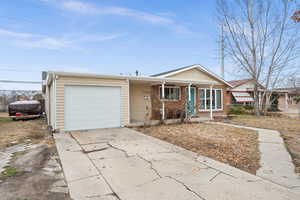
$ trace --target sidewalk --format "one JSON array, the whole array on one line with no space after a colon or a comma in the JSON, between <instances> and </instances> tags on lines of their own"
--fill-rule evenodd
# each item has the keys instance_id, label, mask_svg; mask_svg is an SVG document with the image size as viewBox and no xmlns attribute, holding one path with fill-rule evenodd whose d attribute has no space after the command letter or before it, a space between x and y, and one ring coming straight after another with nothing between
<instances>
[{"instance_id":1,"label":"sidewalk","mask_svg":"<svg viewBox=\"0 0 300 200\"><path fill-rule=\"evenodd\" d=\"M250 129L258 132L259 140L259 149L261 154L260 169L256 172L257 176L261 177L270 181L281 185L300 193L300 176L295 173L294 169L295 167L293 163L290 155L287 150L281 137L279 132L275 130L271 130L258 128L248 127L226 123L222 123L216 122L215 124L225 125L240 128Z\"/></svg>"}]
</instances>

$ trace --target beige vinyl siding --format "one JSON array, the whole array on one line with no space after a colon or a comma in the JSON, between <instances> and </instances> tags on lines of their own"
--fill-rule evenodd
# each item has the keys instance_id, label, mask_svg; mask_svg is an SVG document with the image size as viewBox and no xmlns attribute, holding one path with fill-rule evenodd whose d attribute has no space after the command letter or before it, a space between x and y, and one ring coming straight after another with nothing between
<instances>
[{"instance_id":1,"label":"beige vinyl siding","mask_svg":"<svg viewBox=\"0 0 300 200\"><path fill-rule=\"evenodd\" d=\"M185 80L202 81L212 81L212 82L220 84L221 83L222 85L224 84L220 82L216 80L217 79L211 77L207 74L197 69L192 69L185 71L172 75L168 76L168 78L180 79Z\"/></svg>"},{"instance_id":2,"label":"beige vinyl siding","mask_svg":"<svg viewBox=\"0 0 300 200\"><path fill-rule=\"evenodd\" d=\"M149 112L149 114L147 120L150 119L151 115L151 98L150 100L151 94L151 88L150 84L130 84L130 120L133 121L144 121L146 113ZM147 110L148 107L148 112Z\"/></svg>"},{"instance_id":3,"label":"beige vinyl siding","mask_svg":"<svg viewBox=\"0 0 300 200\"><path fill-rule=\"evenodd\" d=\"M67 85L83 85L112 86L116 86L121 87L121 125L124 126L128 124L129 124L129 115L128 111L129 99L129 83L127 80L107 79L99 78L79 77L75 77L59 76L56 83L56 128L59 129L64 129L64 97L65 93L64 86ZM101 114L105 114L103 113L98 113Z\"/></svg>"}]
</instances>

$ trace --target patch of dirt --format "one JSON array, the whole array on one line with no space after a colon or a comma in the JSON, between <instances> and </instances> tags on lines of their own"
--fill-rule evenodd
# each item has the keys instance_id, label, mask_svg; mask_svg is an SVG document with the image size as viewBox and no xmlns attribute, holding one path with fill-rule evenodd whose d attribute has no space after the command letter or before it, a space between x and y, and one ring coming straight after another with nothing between
<instances>
[{"instance_id":1,"label":"patch of dirt","mask_svg":"<svg viewBox=\"0 0 300 200\"><path fill-rule=\"evenodd\" d=\"M48 130L44 119L40 119L21 121L13 121L7 118L0 117L0 151L6 147L15 145L19 143L29 147L27 150L21 150L14 153L6 169L14 169L8 175L0 174L0 199L3 200L60 200L70 200L67 186L64 182L64 177L58 159L57 153L52 136ZM59 186L56 186L59 181Z\"/></svg>"},{"instance_id":2,"label":"patch of dirt","mask_svg":"<svg viewBox=\"0 0 300 200\"><path fill-rule=\"evenodd\" d=\"M263 116L259 117L255 116L249 116L245 115L247 116L236 116L230 119L224 121L230 123L247 126L251 126L253 127L270 129L280 131L281 135L284 140L286 146L292 157L295 168L296 173L300 173L300 119L295 119L280 117L267 117Z\"/></svg>"},{"instance_id":3,"label":"patch of dirt","mask_svg":"<svg viewBox=\"0 0 300 200\"><path fill-rule=\"evenodd\" d=\"M38 143L43 142L51 144L54 144L52 138L49 133L45 120L41 118L32 120L22 120L14 121L7 117L0 117L0 150L18 143Z\"/></svg>"},{"instance_id":4,"label":"patch of dirt","mask_svg":"<svg viewBox=\"0 0 300 200\"><path fill-rule=\"evenodd\" d=\"M255 174L259 166L260 154L258 148L258 136L255 131L231 127L226 126L198 123L194 123L190 124L185 124L163 125L144 128L134 128L143 133L182 147L186 149L197 153L201 155L206 156L238 168L245 171Z\"/></svg>"},{"instance_id":5,"label":"patch of dirt","mask_svg":"<svg viewBox=\"0 0 300 200\"><path fill-rule=\"evenodd\" d=\"M31 200L69 200L68 194L63 193L49 192L48 191L52 184L54 184L56 180L52 178L49 178L49 175L44 174L41 172L37 172L33 173L23 173L20 175L7 179L2 183L0 185L0 190L1 200L19 200L17 199L24 200L24 199Z\"/></svg>"}]
</instances>

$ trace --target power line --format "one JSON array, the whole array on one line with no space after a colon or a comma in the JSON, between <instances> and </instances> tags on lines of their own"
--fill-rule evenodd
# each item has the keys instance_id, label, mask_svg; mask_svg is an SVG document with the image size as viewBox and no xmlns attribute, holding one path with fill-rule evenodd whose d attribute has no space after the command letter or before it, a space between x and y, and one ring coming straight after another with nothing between
<instances>
[{"instance_id":1,"label":"power line","mask_svg":"<svg viewBox=\"0 0 300 200\"><path fill-rule=\"evenodd\" d=\"M0 19L4 19L8 20L19 21L21 20L23 22L32 23L34 22L30 20L25 18L21 18L6 16L1 16L0 14Z\"/></svg>"},{"instance_id":2,"label":"power line","mask_svg":"<svg viewBox=\"0 0 300 200\"><path fill-rule=\"evenodd\" d=\"M7 83L21 83L36 84L42 84L42 82L36 81L21 81L7 80L0 80L0 82Z\"/></svg>"},{"instance_id":3,"label":"power line","mask_svg":"<svg viewBox=\"0 0 300 200\"><path fill-rule=\"evenodd\" d=\"M44 70L26 70L12 69L4 68L0 68L0 71L5 71L20 72L41 72Z\"/></svg>"}]
</instances>

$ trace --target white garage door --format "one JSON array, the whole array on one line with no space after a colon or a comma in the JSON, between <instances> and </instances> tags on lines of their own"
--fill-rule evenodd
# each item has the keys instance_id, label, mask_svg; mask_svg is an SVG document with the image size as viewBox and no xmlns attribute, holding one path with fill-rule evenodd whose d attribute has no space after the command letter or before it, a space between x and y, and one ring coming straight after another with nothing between
<instances>
[{"instance_id":1,"label":"white garage door","mask_svg":"<svg viewBox=\"0 0 300 200\"><path fill-rule=\"evenodd\" d=\"M70 130L91 129L102 128L117 127L121 126L120 103L121 87L111 87L89 86L65 86L65 130Z\"/></svg>"}]
</instances>

